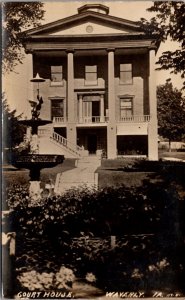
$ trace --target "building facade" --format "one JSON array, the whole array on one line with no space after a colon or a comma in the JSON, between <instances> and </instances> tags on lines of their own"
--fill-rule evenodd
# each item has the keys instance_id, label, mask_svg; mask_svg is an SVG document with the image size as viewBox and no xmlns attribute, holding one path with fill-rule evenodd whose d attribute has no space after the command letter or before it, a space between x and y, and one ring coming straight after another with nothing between
<instances>
[{"instance_id":1,"label":"building facade","mask_svg":"<svg viewBox=\"0 0 185 300\"><path fill-rule=\"evenodd\" d=\"M93 155L101 153L110 160L120 156L145 156L152 160L158 160L157 129L157 110L155 76L155 57L157 48L155 37L149 38L135 22L110 16L108 6L87 4L79 8L77 14L27 31L25 39L25 48L32 66L30 78L38 74L46 80L39 88L44 101L40 117L52 120L52 124L39 129L40 141L40 152L45 153L53 152L57 154L62 153L67 157L80 156L83 152L87 155ZM33 86L33 97L36 97L37 86Z\"/></svg>"}]
</instances>

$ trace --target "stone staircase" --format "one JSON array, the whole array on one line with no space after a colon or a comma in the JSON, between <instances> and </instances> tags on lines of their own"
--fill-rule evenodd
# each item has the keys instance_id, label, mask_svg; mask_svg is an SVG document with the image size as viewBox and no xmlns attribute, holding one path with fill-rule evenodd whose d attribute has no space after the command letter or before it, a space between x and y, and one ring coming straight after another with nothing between
<instances>
[{"instance_id":1,"label":"stone staircase","mask_svg":"<svg viewBox=\"0 0 185 300\"><path fill-rule=\"evenodd\" d=\"M98 188L98 173L96 173L96 169L101 165L101 160L99 157L95 156L90 156L78 159L76 164L76 168L62 173L58 173L56 179L54 191L56 194L60 195L64 193L68 190L72 188L94 188Z\"/></svg>"},{"instance_id":2,"label":"stone staircase","mask_svg":"<svg viewBox=\"0 0 185 300\"><path fill-rule=\"evenodd\" d=\"M77 145L70 143L67 139L55 132L52 131L54 130L50 127L40 128L38 133L39 137L39 153L42 154L52 154L54 153L58 155L62 155L61 154L65 156L65 158L80 158L84 156L85 152L82 148Z\"/></svg>"},{"instance_id":3,"label":"stone staircase","mask_svg":"<svg viewBox=\"0 0 185 300\"><path fill-rule=\"evenodd\" d=\"M50 140L54 143L55 143L63 147L72 154L76 156L77 157L81 157L83 154L83 150L80 146L70 143L67 139L55 132L54 131L50 137Z\"/></svg>"}]
</instances>

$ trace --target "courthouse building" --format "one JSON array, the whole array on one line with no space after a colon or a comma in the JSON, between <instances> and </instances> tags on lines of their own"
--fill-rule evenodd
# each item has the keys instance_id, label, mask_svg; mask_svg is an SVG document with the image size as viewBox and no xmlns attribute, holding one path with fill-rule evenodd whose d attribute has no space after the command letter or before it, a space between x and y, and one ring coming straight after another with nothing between
<instances>
[{"instance_id":1,"label":"courthouse building","mask_svg":"<svg viewBox=\"0 0 185 300\"><path fill-rule=\"evenodd\" d=\"M145 156L152 160L158 160L157 113L156 88L155 77L155 57L157 49L155 37L148 37L135 22L109 15L109 8L101 4L86 4L78 9L75 15L26 31L25 48L32 66L30 77L35 77L37 73L45 80L39 88L44 101L41 111L41 118L52 120L51 124L39 128L40 146L40 153L50 153L63 154L67 157L79 157L85 153L85 155L97 155L101 153L109 159L113 159L120 156ZM36 98L37 84L33 84L33 97Z\"/></svg>"}]
</instances>

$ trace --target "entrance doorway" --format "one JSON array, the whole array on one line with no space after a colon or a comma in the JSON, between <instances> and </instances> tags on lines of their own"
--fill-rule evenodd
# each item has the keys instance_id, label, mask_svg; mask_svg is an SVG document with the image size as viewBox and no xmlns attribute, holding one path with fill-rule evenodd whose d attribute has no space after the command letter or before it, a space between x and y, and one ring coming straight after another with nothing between
<instances>
[{"instance_id":1,"label":"entrance doorway","mask_svg":"<svg viewBox=\"0 0 185 300\"><path fill-rule=\"evenodd\" d=\"M97 146L97 135L93 134L89 134L87 137L87 147L90 155L91 154L96 154Z\"/></svg>"}]
</instances>

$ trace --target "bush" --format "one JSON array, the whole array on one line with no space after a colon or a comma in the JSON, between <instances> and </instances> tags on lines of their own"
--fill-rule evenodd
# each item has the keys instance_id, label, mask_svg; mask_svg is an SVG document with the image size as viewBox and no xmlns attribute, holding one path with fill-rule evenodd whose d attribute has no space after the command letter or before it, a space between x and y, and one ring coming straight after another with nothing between
<instances>
[{"instance_id":1,"label":"bush","mask_svg":"<svg viewBox=\"0 0 185 300\"><path fill-rule=\"evenodd\" d=\"M79 277L84 277L88 273L94 273L100 286L110 291L116 286L119 290L127 289L152 288L159 287L162 281L165 287L168 283L164 279L169 274L174 282L174 277L179 269L181 256L179 250L181 238L178 234L179 230L179 205L178 196L173 189L151 184L136 188L129 189L123 186L118 188L108 188L96 191L87 189L79 190L74 189L61 196L55 196L43 199L37 206L30 206L29 199L25 191L16 187L13 191L9 190L9 204L13 210L11 220L17 233L18 246L17 253L17 269L22 273L26 265L27 272L35 271L42 279L44 273L57 273L57 266L63 264L70 269ZM117 243L115 249L110 249L110 235L117 235ZM141 235L149 236L148 240L138 236ZM133 239L133 235L139 237Z\"/></svg>"},{"instance_id":2,"label":"bush","mask_svg":"<svg viewBox=\"0 0 185 300\"><path fill-rule=\"evenodd\" d=\"M54 239L73 237L80 236L82 231L85 235L99 236L102 237L113 235L117 235L147 233L156 233L160 231L163 223L163 230L170 231L171 235L175 229L174 224L178 216L178 196L173 190L169 191L159 186L152 185L135 188L130 189L123 186L118 188L107 188L98 191L86 189L82 190L71 190L61 196L55 196L42 199L38 206L31 206L30 204L27 190L21 187L16 187L12 192L9 188L8 197L9 206L13 209L12 217L17 230L25 235L42 236L50 236ZM53 231L55 234L53 238Z\"/></svg>"}]
</instances>

